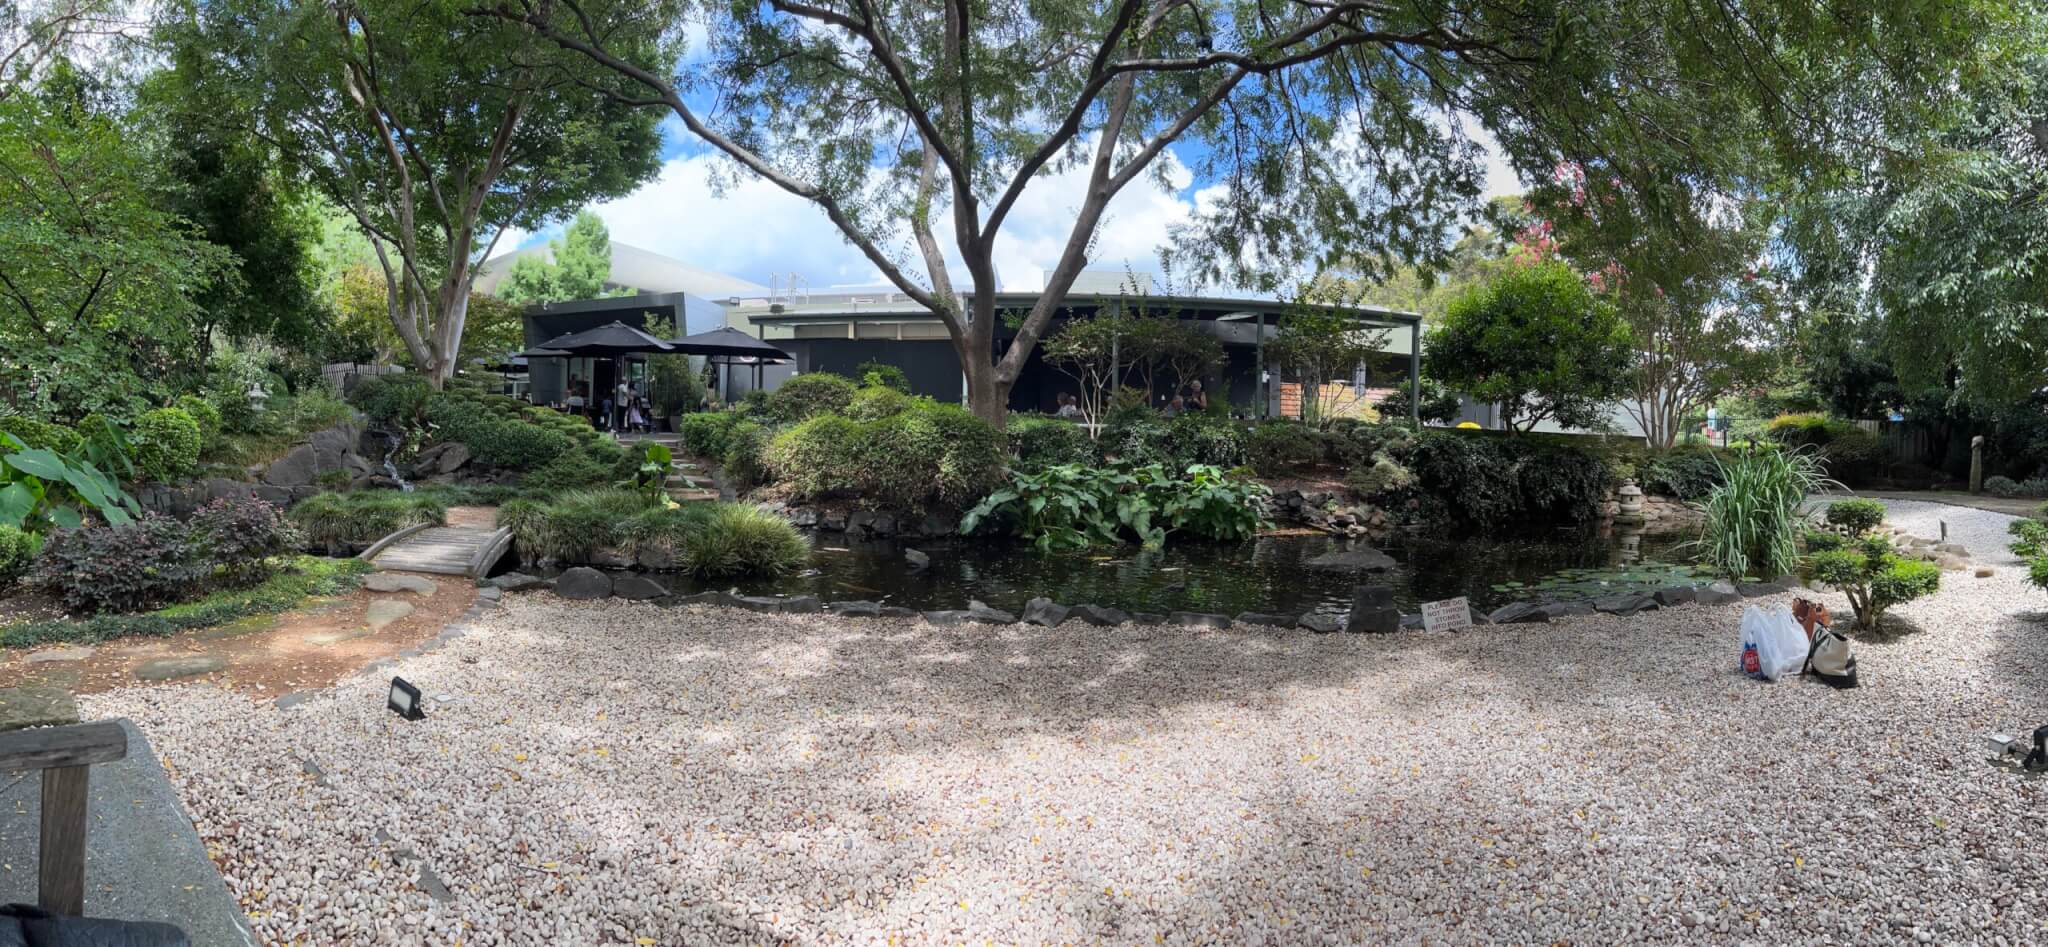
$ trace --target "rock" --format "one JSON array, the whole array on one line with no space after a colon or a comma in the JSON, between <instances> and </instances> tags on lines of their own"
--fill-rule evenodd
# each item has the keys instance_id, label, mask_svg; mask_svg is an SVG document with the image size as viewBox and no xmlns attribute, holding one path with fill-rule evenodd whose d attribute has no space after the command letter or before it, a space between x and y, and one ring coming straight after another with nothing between
<instances>
[{"instance_id":1,"label":"rock","mask_svg":"<svg viewBox=\"0 0 2048 947\"><path fill-rule=\"evenodd\" d=\"M1228 629L1233 625L1230 617L1219 614L1184 611L1174 611L1169 615L1171 623L1187 627L1203 627L1219 629Z\"/></svg>"},{"instance_id":2,"label":"rock","mask_svg":"<svg viewBox=\"0 0 2048 947\"><path fill-rule=\"evenodd\" d=\"M549 580L518 572L511 572L487 580L489 584L505 591L521 591L545 587L550 584Z\"/></svg>"},{"instance_id":3,"label":"rock","mask_svg":"<svg viewBox=\"0 0 2048 947\"><path fill-rule=\"evenodd\" d=\"M1334 633L1342 629L1344 621L1344 616L1327 613L1312 613L1301 616L1297 621L1298 626L1316 633L1325 634Z\"/></svg>"},{"instance_id":4,"label":"rock","mask_svg":"<svg viewBox=\"0 0 2048 947\"><path fill-rule=\"evenodd\" d=\"M500 601L505 593L504 589L494 586L486 586L478 591L478 599L487 602L495 603Z\"/></svg>"},{"instance_id":5,"label":"rock","mask_svg":"<svg viewBox=\"0 0 2048 947\"><path fill-rule=\"evenodd\" d=\"M396 599L375 599L368 606L365 613L365 620L373 631L380 631L392 623L409 615L415 610L411 603Z\"/></svg>"},{"instance_id":6,"label":"rock","mask_svg":"<svg viewBox=\"0 0 2048 947\"><path fill-rule=\"evenodd\" d=\"M163 681L209 673L223 669L226 665L225 659L217 655L191 655L158 659L144 663L135 670L135 677L144 681Z\"/></svg>"},{"instance_id":7,"label":"rock","mask_svg":"<svg viewBox=\"0 0 2048 947\"><path fill-rule=\"evenodd\" d=\"M695 605L724 606L731 603L727 592L719 591L709 591L672 597L670 601L676 605Z\"/></svg>"},{"instance_id":8,"label":"rock","mask_svg":"<svg viewBox=\"0 0 2048 947\"><path fill-rule=\"evenodd\" d=\"M597 548L590 553L588 564L599 568L620 569L625 569L633 567L635 563L633 557L628 555L622 550L614 548Z\"/></svg>"},{"instance_id":9,"label":"rock","mask_svg":"<svg viewBox=\"0 0 2048 947\"><path fill-rule=\"evenodd\" d=\"M662 597L669 594L669 589L654 579L640 575L627 575L614 580L611 593L616 597L634 600L644 600Z\"/></svg>"},{"instance_id":10,"label":"rock","mask_svg":"<svg viewBox=\"0 0 2048 947\"><path fill-rule=\"evenodd\" d=\"M75 700L70 692L62 688L43 686L0 688L0 731L9 731L32 727L53 726L78 723L80 719Z\"/></svg>"},{"instance_id":11,"label":"rock","mask_svg":"<svg viewBox=\"0 0 2048 947\"><path fill-rule=\"evenodd\" d=\"M1421 630L1425 628L1425 624L1423 616L1419 614L1403 614L1400 619L1398 626L1400 630Z\"/></svg>"},{"instance_id":12,"label":"rock","mask_svg":"<svg viewBox=\"0 0 2048 947\"><path fill-rule=\"evenodd\" d=\"M303 445L268 465L262 476L263 483L277 486L296 486L313 484L318 474L318 460L312 445Z\"/></svg>"},{"instance_id":13,"label":"rock","mask_svg":"<svg viewBox=\"0 0 2048 947\"><path fill-rule=\"evenodd\" d=\"M1234 624L1245 625L1261 625L1284 629L1294 628L1298 622L1296 616L1284 614L1270 613L1245 612L1237 615L1234 620Z\"/></svg>"},{"instance_id":14,"label":"rock","mask_svg":"<svg viewBox=\"0 0 2048 947\"><path fill-rule=\"evenodd\" d=\"M790 511L789 523L798 528L814 528L818 525L820 518L818 511L813 508L804 507Z\"/></svg>"},{"instance_id":15,"label":"rock","mask_svg":"<svg viewBox=\"0 0 2048 947\"><path fill-rule=\"evenodd\" d=\"M1695 601L1702 605L1717 605L1728 604L1740 601L1743 597L1733 584L1725 580L1719 580L1707 586L1695 588Z\"/></svg>"},{"instance_id":16,"label":"rock","mask_svg":"<svg viewBox=\"0 0 2048 947\"><path fill-rule=\"evenodd\" d=\"M959 529L958 519L949 515L934 512L925 514L918 525L918 532L927 537L944 537L956 534Z\"/></svg>"},{"instance_id":17,"label":"rock","mask_svg":"<svg viewBox=\"0 0 2048 947\"><path fill-rule=\"evenodd\" d=\"M1366 546L1357 546L1349 549L1334 551L1320 555L1306 561L1305 565L1316 570L1348 573L1385 571L1398 567L1398 562L1383 552Z\"/></svg>"},{"instance_id":18,"label":"rock","mask_svg":"<svg viewBox=\"0 0 2048 947\"><path fill-rule=\"evenodd\" d=\"M1354 588L1352 607L1348 614L1344 630L1348 633L1389 633L1400 630L1401 611L1393 605L1392 589L1385 586L1361 585Z\"/></svg>"},{"instance_id":19,"label":"rock","mask_svg":"<svg viewBox=\"0 0 2048 947\"><path fill-rule=\"evenodd\" d=\"M730 596L730 605L753 611L776 614L816 613L822 610L822 604L816 596L811 595L787 596Z\"/></svg>"},{"instance_id":20,"label":"rock","mask_svg":"<svg viewBox=\"0 0 2048 947\"><path fill-rule=\"evenodd\" d=\"M1652 596L1660 607L1667 608L1696 601L1696 589L1690 586L1673 586L1657 590Z\"/></svg>"},{"instance_id":21,"label":"rock","mask_svg":"<svg viewBox=\"0 0 2048 947\"><path fill-rule=\"evenodd\" d=\"M906 548L904 552L904 557L913 570L921 571L929 568L931 561L929 555L915 548Z\"/></svg>"},{"instance_id":22,"label":"rock","mask_svg":"<svg viewBox=\"0 0 2048 947\"><path fill-rule=\"evenodd\" d=\"M1049 598L1040 596L1030 599L1026 604L1021 615L1021 622L1048 627L1056 627L1067 619L1071 610L1067 607L1056 603Z\"/></svg>"},{"instance_id":23,"label":"rock","mask_svg":"<svg viewBox=\"0 0 2048 947\"><path fill-rule=\"evenodd\" d=\"M422 865L419 870L417 885L436 901L445 902L451 902L455 899L453 894L433 871L429 867Z\"/></svg>"},{"instance_id":24,"label":"rock","mask_svg":"<svg viewBox=\"0 0 2048 947\"><path fill-rule=\"evenodd\" d=\"M1487 616L1491 624L1506 624L1548 622L1550 617L1538 604L1526 602L1515 602L1495 610Z\"/></svg>"},{"instance_id":25,"label":"rock","mask_svg":"<svg viewBox=\"0 0 2048 947\"><path fill-rule=\"evenodd\" d=\"M373 573L365 579L363 587L373 592L392 593L404 591L432 597L438 590L438 585L433 581L420 576L391 573Z\"/></svg>"},{"instance_id":26,"label":"rock","mask_svg":"<svg viewBox=\"0 0 2048 947\"><path fill-rule=\"evenodd\" d=\"M880 617L889 618L914 618L919 616L919 611L904 606L882 605L879 610Z\"/></svg>"},{"instance_id":27,"label":"rock","mask_svg":"<svg viewBox=\"0 0 2048 947\"><path fill-rule=\"evenodd\" d=\"M32 652L25 656L27 663L44 663L77 661L88 659L94 655L95 648L88 646L70 646Z\"/></svg>"},{"instance_id":28,"label":"rock","mask_svg":"<svg viewBox=\"0 0 2048 947\"><path fill-rule=\"evenodd\" d=\"M825 605L826 610L835 614L847 617L879 617L881 613L881 604L875 602L862 600L833 602Z\"/></svg>"},{"instance_id":29,"label":"rock","mask_svg":"<svg viewBox=\"0 0 2048 947\"><path fill-rule=\"evenodd\" d=\"M1017 621L1016 616L1009 612L991 607L978 600L970 600L968 611L970 620L983 623L994 624L1011 624Z\"/></svg>"},{"instance_id":30,"label":"rock","mask_svg":"<svg viewBox=\"0 0 2048 947\"><path fill-rule=\"evenodd\" d=\"M1655 596L1648 594L1628 593L1600 598L1593 601L1592 606L1596 611L1619 616L1630 616L1642 611L1658 609L1660 605Z\"/></svg>"},{"instance_id":31,"label":"rock","mask_svg":"<svg viewBox=\"0 0 2048 947\"><path fill-rule=\"evenodd\" d=\"M1969 554L1967 548L1959 544L1943 542L1932 546L1937 553L1967 558Z\"/></svg>"},{"instance_id":32,"label":"rock","mask_svg":"<svg viewBox=\"0 0 2048 947\"><path fill-rule=\"evenodd\" d=\"M924 620L932 625L949 627L964 624L970 620L969 613L965 610L934 610L921 613Z\"/></svg>"},{"instance_id":33,"label":"rock","mask_svg":"<svg viewBox=\"0 0 2048 947\"><path fill-rule=\"evenodd\" d=\"M469 462L472 456L468 447L460 442L451 442L443 445L443 449L434 465L434 471L442 475L451 474Z\"/></svg>"},{"instance_id":34,"label":"rock","mask_svg":"<svg viewBox=\"0 0 2048 947\"><path fill-rule=\"evenodd\" d=\"M611 597L613 584L611 577L605 573L593 568L579 566L567 570L555 580L554 591L559 597L575 600L590 600Z\"/></svg>"},{"instance_id":35,"label":"rock","mask_svg":"<svg viewBox=\"0 0 2048 947\"><path fill-rule=\"evenodd\" d=\"M1594 613L1594 609L1590 604L1583 602L1553 602L1544 604L1537 608L1546 616L1546 621L1553 621L1562 618L1590 615Z\"/></svg>"},{"instance_id":36,"label":"rock","mask_svg":"<svg viewBox=\"0 0 2048 947\"><path fill-rule=\"evenodd\" d=\"M1981 579L1993 577L1995 574L1995 569L1990 567L1980 567L1975 570L1975 577Z\"/></svg>"},{"instance_id":37,"label":"rock","mask_svg":"<svg viewBox=\"0 0 2048 947\"><path fill-rule=\"evenodd\" d=\"M1146 625L1158 625L1165 624L1167 620L1166 616L1154 613L1137 612L1132 614L1131 618L1134 623Z\"/></svg>"},{"instance_id":38,"label":"rock","mask_svg":"<svg viewBox=\"0 0 2048 947\"><path fill-rule=\"evenodd\" d=\"M667 571L675 568L674 551L665 544L657 543L650 543L637 550L634 557L634 564L643 569L654 571Z\"/></svg>"},{"instance_id":39,"label":"rock","mask_svg":"<svg viewBox=\"0 0 2048 947\"><path fill-rule=\"evenodd\" d=\"M1072 606L1068 611L1069 617L1093 626L1104 627L1120 625L1131 621L1131 616L1122 610L1089 604Z\"/></svg>"},{"instance_id":40,"label":"rock","mask_svg":"<svg viewBox=\"0 0 2048 947\"><path fill-rule=\"evenodd\" d=\"M1490 625L1492 622L1488 614L1479 610L1476 606L1472 606L1468 605L1468 611L1470 618L1470 622L1473 626Z\"/></svg>"},{"instance_id":41,"label":"rock","mask_svg":"<svg viewBox=\"0 0 2048 947\"><path fill-rule=\"evenodd\" d=\"M1782 593L1786 589L1773 583L1753 582L1737 583L1735 587L1738 594L1744 598L1753 598Z\"/></svg>"},{"instance_id":42,"label":"rock","mask_svg":"<svg viewBox=\"0 0 2048 947\"><path fill-rule=\"evenodd\" d=\"M827 511L821 514L817 525L820 530L831 532L838 532L846 530L848 525L848 517L843 512Z\"/></svg>"}]
</instances>

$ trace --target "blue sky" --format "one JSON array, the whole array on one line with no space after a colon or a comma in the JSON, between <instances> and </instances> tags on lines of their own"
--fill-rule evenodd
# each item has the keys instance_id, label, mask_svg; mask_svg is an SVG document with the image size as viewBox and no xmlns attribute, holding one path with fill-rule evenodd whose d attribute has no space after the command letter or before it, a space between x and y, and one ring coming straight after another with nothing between
<instances>
[{"instance_id":1,"label":"blue sky","mask_svg":"<svg viewBox=\"0 0 2048 947\"><path fill-rule=\"evenodd\" d=\"M764 285L787 286L793 276L810 289L881 282L878 270L840 236L839 231L811 205L759 180L745 179L722 195L715 194L709 175L724 159L697 143L673 116L663 122L663 167L658 177L628 196L596 206L616 241L660 253L693 265L746 278ZM1167 243L1169 228L1190 218L1204 187L1172 156L1169 186L1144 177L1128 186L1112 203L1089 263L1093 269L1157 271L1158 250ZM1034 181L1011 215L997 244L997 268L1004 290L1036 290L1065 243L1083 187L1079 170ZM1522 190L1514 174L1489 146L1487 196ZM507 250L546 240L560 228L532 234L510 233L502 246Z\"/></svg>"}]
</instances>

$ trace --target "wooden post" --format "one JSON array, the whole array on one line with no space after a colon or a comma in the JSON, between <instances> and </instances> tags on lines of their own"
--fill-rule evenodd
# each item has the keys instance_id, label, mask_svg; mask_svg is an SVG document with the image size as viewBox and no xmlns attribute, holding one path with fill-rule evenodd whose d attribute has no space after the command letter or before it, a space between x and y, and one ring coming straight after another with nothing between
<instances>
[{"instance_id":1,"label":"wooden post","mask_svg":"<svg viewBox=\"0 0 2048 947\"><path fill-rule=\"evenodd\" d=\"M57 915L79 916L84 913L85 867L89 768L81 765L43 769L38 872L38 906Z\"/></svg>"}]
</instances>

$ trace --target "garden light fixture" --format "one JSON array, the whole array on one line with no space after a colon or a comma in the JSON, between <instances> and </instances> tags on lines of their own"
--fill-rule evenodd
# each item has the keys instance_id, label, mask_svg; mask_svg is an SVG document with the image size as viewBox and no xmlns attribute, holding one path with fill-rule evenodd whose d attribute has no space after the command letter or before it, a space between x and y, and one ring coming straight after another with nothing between
<instances>
[{"instance_id":1,"label":"garden light fixture","mask_svg":"<svg viewBox=\"0 0 2048 947\"><path fill-rule=\"evenodd\" d=\"M392 680L387 703L388 708L401 717L408 720L423 720L424 714L420 689L401 678L395 676Z\"/></svg>"}]
</instances>

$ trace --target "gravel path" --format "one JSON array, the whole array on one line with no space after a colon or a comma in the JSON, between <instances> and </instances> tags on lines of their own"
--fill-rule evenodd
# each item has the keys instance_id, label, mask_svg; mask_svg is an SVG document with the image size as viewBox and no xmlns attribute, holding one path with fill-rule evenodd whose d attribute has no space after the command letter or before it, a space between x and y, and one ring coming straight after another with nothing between
<instances>
[{"instance_id":1,"label":"gravel path","mask_svg":"<svg viewBox=\"0 0 2048 947\"><path fill-rule=\"evenodd\" d=\"M1992 771L1977 748L1979 734L2048 723L2048 596L2019 582L1999 514L1898 502L1893 521L1931 535L1939 518L1998 575L1948 574L1941 595L1898 610L1925 631L1858 648L1865 686L1845 693L1798 681L1767 686L1735 675L1737 606L1438 635L1347 636L1253 630L966 628L513 597L474 634L400 668L431 695L453 696L417 724L387 714L381 681L353 681L284 711L204 688L137 689L87 699L91 715L132 715L166 756L188 805L268 941L332 944L1063 943L2028 943L2048 939L2048 841L2038 837L2048 782Z\"/></svg>"}]
</instances>

